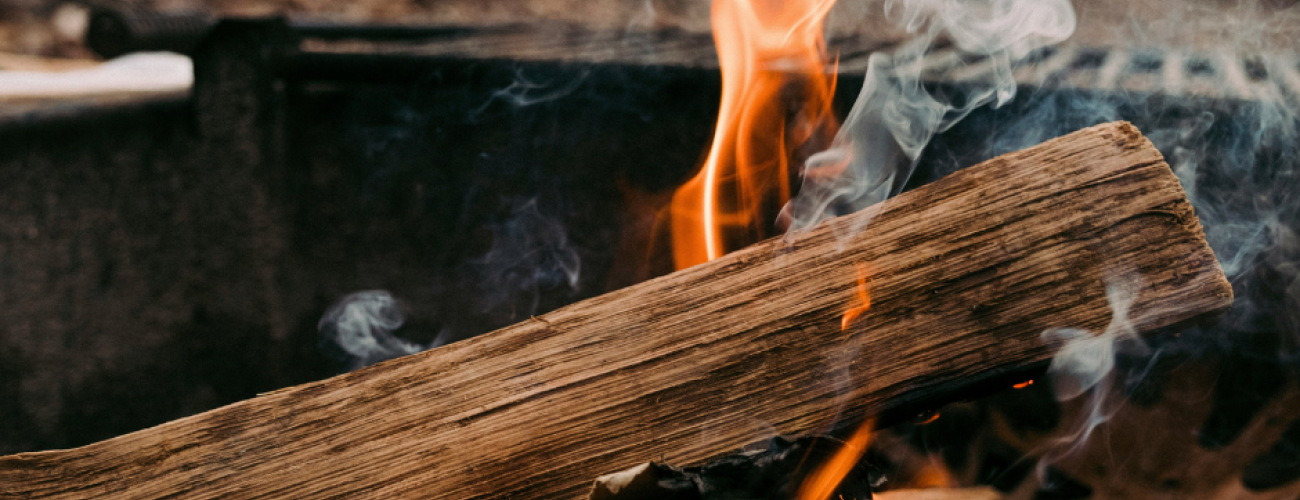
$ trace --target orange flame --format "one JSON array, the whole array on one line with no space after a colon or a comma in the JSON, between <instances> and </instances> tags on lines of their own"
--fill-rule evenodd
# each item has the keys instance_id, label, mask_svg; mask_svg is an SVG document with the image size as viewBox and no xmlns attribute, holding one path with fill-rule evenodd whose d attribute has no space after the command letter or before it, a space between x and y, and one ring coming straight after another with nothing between
<instances>
[{"instance_id":1,"label":"orange flame","mask_svg":"<svg viewBox=\"0 0 1300 500\"><path fill-rule=\"evenodd\" d=\"M868 419L862 423L841 449L828 461L804 479L797 496L797 500L825 500L829 497L858 462L869 446L874 431L874 419ZM870 309L871 302L868 284L870 267L864 263L857 263L857 296L861 303L847 309L842 318L841 329L845 330L855 320Z\"/></svg>"},{"instance_id":2,"label":"orange flame","mask_svg":"<svg viewBox=\"0 0 1300 500\"><path fill-rule=\"evenodd\" d=\"M827 500L847 475L859 461L870 445L874 429L874 419L867 419L854 433L832 457L832 458L815 471L807 476L801 484L796 499L801 500Z\"/></svg>"},{"instance_id":3,"label":"orange flame","mask_svg":"<svg viewBox=\"0 0 1300 500\"><path fill-rule=\"evenodd\" d=\"M1033 385L1034 381L1033 378L1029 380L1015 384L1012 387L1015 389L1022 389Z\"/></svg>"},{"instance_id":4,"label":"orange flame","mask_svg":"<svg viewBox=\"0 0 1300 500\"><path fill-rule=\"evenodd\" d=\"M863 314L869 310L871 305L871 297L867 283L869 279L870 267L864 263L857 263L857 296L861 304L857 306L849 308L842 317L841 330L846 330L850 324Z\"/></svg>"},{"instance_id":5,"label":"orange flame","mask_svg":"<svg viewBox=\"0 0 1300 500\"><path fill-rule=\"evenodd\" d=\"M835 85L834 72L828 73L822 21L835 0L714 0L712 8L713 31L722 69L723 93L715 133L708 157L699 173L675 192L670 208L674 263L679 270L719 257L734 248L766 237L766 223L791 196L790 156L813 139L832 137L838 127L830 108Z\"/></svg>"}]
</instances>

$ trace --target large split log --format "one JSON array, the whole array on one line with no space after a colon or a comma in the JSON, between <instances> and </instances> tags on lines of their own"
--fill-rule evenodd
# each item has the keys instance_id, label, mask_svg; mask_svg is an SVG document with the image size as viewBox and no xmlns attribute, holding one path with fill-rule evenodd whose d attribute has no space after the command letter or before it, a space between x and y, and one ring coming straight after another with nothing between
<instances>
[{"instance_id":1,"label":"large split log","mask_svg":"<svg viewBox=\"0 0 1300 500\"><path fill-rule=\"evenodd\" d=\"M1042 365L1054 352L1039 336L1051 327L1103 328L1111 317L1102 282L1108 268L1138 268L1146 285L1132 311L1140 329L1170 327L1231 305L1231 291L1176 178L1153 146L1127 123L1100 125L966 169L856 215L832 221L786 249L779 241L765 242L699 266L575 304L486 335L315 383L295 387L77 449L21 454L0 458L0 498L267 499L583 498L595 477L654 459L689 465L776 433L796 433L882 410L914 398L950 393L969 382ZM841 332L841 315L857 305L857 264L869 267L872 308ZM840 242L833 232L866 215L875 215L867 231Z\"/></svg>"}]
</instances>

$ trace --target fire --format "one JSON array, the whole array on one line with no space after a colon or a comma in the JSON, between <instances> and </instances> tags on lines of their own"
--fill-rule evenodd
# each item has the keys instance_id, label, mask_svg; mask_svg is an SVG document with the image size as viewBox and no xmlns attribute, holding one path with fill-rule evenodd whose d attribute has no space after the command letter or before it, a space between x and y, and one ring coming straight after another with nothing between
<instances>
[{"instance_id":1,"label":"fire","mask_svg":"<svg viewBox=\"0 0 1300 500\"><path fill-rule=\"evenodd\" d=\"M712 27L722 69L723 93L713 139L708 155L699 173L675 192L670 207L672 245L675 268L682 269L720 257L732 249L766 237L766 223L792 195L790 162L818 145L812 141L831 138L839 127L830 108L835 86L834 71L827 72L829 62L823 37L823 20L835 0L713 0ZM803 480L797 497L801 500L827 500L870 445L875 421L865 421L830 460ZM861 303L846 310L840 325L845 329L870 308L867 265L859 263L857 297Z\"/></svg>"},{"instance_id":2,"label":"fire","mask_svg":"<svg viewBox=\"0 0 1300 500\"><path fill-rule=\"evenodd\" d=\"M827 500L843 479L859 461L868 448L870 444L874 428L874 419L867 419L854 433L835 454L831 459L805 478L798 491L796 500Z\"/></svg>"},{"instance_id":3,"label":"fire","mask_svg":"<svg viewBox=\"0 0 1300 500\"><path fill-rule=\"evenodd\" d=\"M672 243L675 266L680 270L718 257L735 248L766 237L766 223L791 197L790 161L802 148L820 146L812 141L833 136L838 126L830 108L835 84L834 72L827 72L828 61L823 36L823 20L835 0L713 0L711 23L722 69L723 93L712 146L700 172L675 192L670 208Z\"/></svg>"},{"instance_id":4,"label":"fire","mask_svg":"<svg viewBox=\"0 0 1300 500\"><path fill-rule=\"evenodd\" d=\"M1022 389L1033 385L1034 381L1033 378L1029 380L1015 384L1012 387L1015 389Z\"/></svg>"},{"instance_id":5,"label":"fire","mask_svg":"<svg viewBox=\"0 0 1300 500\"><path fill-rule=\"evenodd\" d=\"M842 481L858 462L869 446L874 431L874 419L865 420L831 459L805 478L799 489L797 500L827 500ZM864 263L857 263L857 294L860 304L848 308L842 318L840 329L844 330L870 308L871 302L868 284L870 267Z\"/></svg>"},{"instance_id":6,"label":"fire","mask_svg":"<svg viewBox=\"0 0 1300 500\"><path fill-rule=\"evenodd\" d=\"M864 263L857 263L857 294L858 300L862 303L847 310L842 318L841 325L841 330L846 330L850 324L870 309L871 303L871 299L868 284L870 267Z\"/></svg>"}]
</instances>

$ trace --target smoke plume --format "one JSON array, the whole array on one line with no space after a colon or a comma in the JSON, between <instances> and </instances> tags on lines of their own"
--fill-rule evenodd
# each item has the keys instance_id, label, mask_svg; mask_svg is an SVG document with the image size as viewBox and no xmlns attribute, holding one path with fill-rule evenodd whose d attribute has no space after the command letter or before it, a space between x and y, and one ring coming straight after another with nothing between
<instances>
[{"instance_id":1,"label":"smoke plume","mask_svg":"<svg viewBox=\"0 0 1300 500\"><path fill-rule=\"evenodd\" d=\"M831 148L809 158L802 173L803 183L798 195L784 207L781 219L789 224L787 238L793 238L829 218L852 213L899 193L911 174L922 151L934 135L949 128L978 107L990 102L999 107L1014 98L1016 87L1011 68L1036 49L1068 38L1075 28L1075 15L1069 0L986 0L965 2L953 0L886 1L885 14L916 37L889 53L880 51L870 55L864 86ZM922 80L925 58L940 39L952 42L961 59L952 63L977 67L960 96L939 95L924 86Z\"/></svg>"},{"instance_id":2,"label":"smoke plume","mask_svg":"<svg viewBox=\"0 0 1300 500\"><path fill-rule=\"evenodd\" d=\"M480 117L493 103L502 102L514 108L526 107L557 100L568 96L580 87L591 73L590 69L584 68L575 76L567 81L535 81L526 74L523 68L516 68L514 80L506 87L493 91L487 100L470 112L469 116L473 119Z\"/></svg>"},{"instance_id":3,"label":"smoke plume","mask_svg":"<svg viewBox=\"0 0 1300 500\"><path fill-rule=\"evenodd\" d=\"M353 370L382 361L422 351L434 346L417 344L398 337L393 332L402 326L406 319L399 301L384 289L358 292L345 296L328 309L317 325L324 340L340 349L348 358L348 369Z\"/></svg>"},{"instance_id":4,"label":"smoke plume","mask_svg":"<svg viewBox=\"0 0 1300 500\"><path fill-rule=\"evenodd\" d=\"M492 313L507 322L520 320L535 313L538 309L543 292L561 287L577 291L581 272L581 258L571 242L565 226L558 219L545 215L539 210L537 199L530 199L516 206L509 219L495 226L493 230L494 236L490 250L474 263L480 274L480 305L483 312Z\"/></svg>"},{"instance_id":5,"label":"smoke plume","mask_svg":"<svg viewBox=\"0 0 1300 500\"><path fill-rule=\"evenodd\" d=\"M1112 310L1112 320L1104 331L1098 334L1075 328L1060 328L1047 330L1042 335L1045 342L1052 345L1062 345L1052 361L1049 369L1057 396L1062 400L1074 399L1097 386L1114 369L1116 352L1123 351L1138 355L1145 355L1149 349L1138 333L1130 317L1130 310L1140 291L1141 279L1135 272L1131 271L1122 275L1110 277L1105 291Z\"/></svg>"}]
</instances>

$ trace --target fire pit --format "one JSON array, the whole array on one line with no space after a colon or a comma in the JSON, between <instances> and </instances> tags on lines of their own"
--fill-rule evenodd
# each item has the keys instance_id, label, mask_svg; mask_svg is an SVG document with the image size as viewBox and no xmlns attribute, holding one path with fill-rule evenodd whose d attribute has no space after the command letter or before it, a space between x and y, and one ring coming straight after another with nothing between
<instances>
[{"instance_id":1,"label":"fire pit","mask_svg":"<svg viewBox=\"0 0 1300 500\"><path fill-rule=\"evenodd\" d=\"M463 339L520 321L554 335L552 309L719 257L756 240L821 221L795 212L775 224L786 197L799 195L803 164L833 168L840 157L814 154L835 147L834 126L813 117L809 130L773 129L761 134L800 139L775 156L796 159L756 185L790 181L786 195L761 194L714 200L725 210L710 224L693 203L749 174L727 172L725 156L746 156L743 144L723 154L719 177L708 181L710 133L722 94L712 39L680 31L600 32L565 26L393 31L271 20L221 20L196 48L196 86L192 100L196 155L212 159L214 171L241 173L223 186L266 240L292 242L260 264L258 283L277 283L289 276L327 276L293 294L265 293L284 302L269 321L287 339L298 314L315 320L333 298L358 289L387 288L335 306L340 315L364 310L395 321L366 323L368 335L396 334L362 355L344 342L330 345L354 367ZM990 485L1009 498L1287 498L1297 496L1297 396L1294 367L1294 198L1283 188L1294 178L1294 109L1300 73L1293 54L1091 45L1085 40L1035 49L1011 70L1016 98L940 125L909 170L881 184L886 195L918 189L958 170L1098 123L1128 119L1149 138L1178 175L1238 300L1219 320L1155 332L1139 346L1111 342L1113 369L1076 394L1058 404L1051 376L1044 374L1047 357L989 377L974 377L931 397L916 389L880 406L870 446L859 446L871 490ZM806 75L752 91L819 106L779 110L798 116L848 115L873 54L909 54L907 42L832 36L827 51L838 54L834 85L820 95ZM940 37L914 60L896 59L895 70L914 64L917 86L957 110L1000 69L996 57L974 57L953 40ZM834 318L847 325L887 304L889 268L868 267L860 285L853 262L833 287L842 297ZM651 439L630 453L666 452L653 470L686 470L727 454L703 444L692 455ZM848 442L865 416L856 402L848 415L819 414L793 429L821 431ZM39 454L0 461L0 477L35 477L56 465ZM140 455L146 465L184 458L188 447L172 438ZM1081 293L1114 309L1119 302L1105 290L1121 278L1098 278ZM630 466L604 457L595 460L583 484ZM339 379L363 386L382 368L414 365L407 359ZM372 279L329 277L335 268L381 269ZM544 486L503 481L498 494L543 491ZM261 399L326 398L312 392L314 385ZM1116 340L1125 337L1095 322L1073 325ZM743 444L785 451L756 430ZM410 495L441 495L402 489L403 478L378 483ZM708 227L686 249L683 228ZM350 334L334 322L324 324L333 341ZM356 446L394 446L382 435ZM872 222L840 229L870 235ZM1054 346L1083 334L1057 331ZM210 432L252 433L213 423ZM766 216L752 219L739 210L747 204ZM217 411L232 423L259 420ZM350 394L358 401L395 391ZM112 442L139 444L148 433ZM570 445L548 443L556 455ZM861 207L848 202L836 214Z\"/></svg>"}]
</instances>

